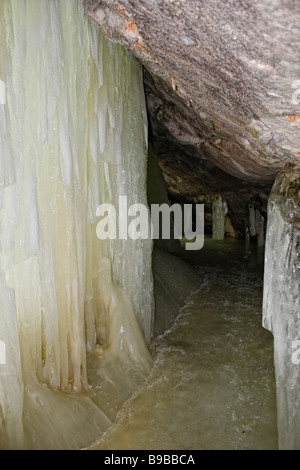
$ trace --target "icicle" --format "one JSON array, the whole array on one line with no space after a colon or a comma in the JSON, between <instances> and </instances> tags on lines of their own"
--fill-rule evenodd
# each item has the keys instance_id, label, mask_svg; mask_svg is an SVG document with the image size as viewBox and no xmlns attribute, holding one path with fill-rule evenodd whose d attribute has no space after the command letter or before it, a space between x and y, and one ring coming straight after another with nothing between
<instances>
[{"instance_id":1,"label":"icicle","mask_svg":"<svg viewBox=\"0 0 300 470\"><path fill-rule=\"evenodd\" d=\"M250 237L252 237L256 236L257 233L256 228L256 211L252 203L250 203L249 206L249 231Z\"/></svg>"},{"instance_id":2,"label":"icicle","mask_svg":"<svg viewBox=\"0 0 300 470\"><path fill-rule=\"evenodd\" d=\"M249 256L248 255L250 254L250 236L249 227L246 227L245 232L245 255Z\"/></svg>"},{"instance_id":3,"label":"icicle","mask_svg":"<svg viewBox=\"0 0 300 470\"><path fill-rule=\"evenodd\" d=\"M224 239L225 231L225 217L228 211L227 208L227 203L222 201L221 197L219 195L218 198L213 200L212 211L212 238L217 240L221 240Z\"/></svg>"},{"instance_id":4,"label":"icicle","mask_svg":"<svg viewBox=\"0 0 300 470\"><path fill-rule=\"evenodd\" d=\"M257 244L258 248L260 248L264 247L265 243L265 220L264 218L258 210L256 210L255 213L256 230L257 238Z\"/></svg>"},{"instance_id":5,"label":"icicle","mask_svg":"<svg viewBox=\"0 0 300 470\"><path fill-rule=\"evenodd\" d=\"M299 166L289 165L277 177L272 189L268 205L268 215L265 258L264 291L263 306L263 325L274 334L274 355L277 395L277 404L279 445L279 449L300 449L300 396L299 392L300 380L299 354L300 320L300 200L300 171Z\"/></svg>"}]
</instances>

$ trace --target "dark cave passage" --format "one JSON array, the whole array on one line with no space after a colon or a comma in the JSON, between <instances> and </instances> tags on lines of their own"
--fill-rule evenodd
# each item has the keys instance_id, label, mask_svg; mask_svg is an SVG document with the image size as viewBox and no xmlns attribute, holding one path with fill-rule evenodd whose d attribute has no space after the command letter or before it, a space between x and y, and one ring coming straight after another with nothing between
<instances>
[{"instance_id":1,"label":"dark cave passage","mask_svg":"<svg viewBox=\"0 0 300 470\"><path fill-rule=\"evenodd\" d=\"M188 297L173 326L155 340L152 346L152 353L154 357L154 367L146 382L123 407L116 422L92 448L103 449L152 449L156 450L231 449L277 449L276 403L273 358L273 339L271 334L263 328L261 322L263 271L263 259L254 242L245 252L245 242L229 239L218 242L206 236L203 249L193 253L192 262L201 281L198 290ZM169 273L173 280L176 273Z\"/></svg>"}]
</instances>

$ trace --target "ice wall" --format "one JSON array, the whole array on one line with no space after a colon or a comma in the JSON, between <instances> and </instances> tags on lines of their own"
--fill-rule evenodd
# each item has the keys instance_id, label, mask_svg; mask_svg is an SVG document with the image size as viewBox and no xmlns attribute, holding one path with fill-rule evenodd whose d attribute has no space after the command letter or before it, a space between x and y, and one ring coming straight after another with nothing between
<instances>
[{"instance_id":1,"label":"ice wall","mask_svg":"<svg viewBox=\"0 0 300 470\"><path fill-rule=\"evenodd\" d=\"M264 291L263 306L263 326L272 332L274 337L274 355L276 382L279 443L279 449L300 449L300 348L300 225L300 169L298 165L289 165L277 176L269 198L265 259Z\"/></svg>"},{"instance_id":2,"label":"ice wall","mask_svg":"<svg viewBox=\"0 0 300 470\"><path fill-rule=\"evenodd\" d=\"M111 422L92 399L96 392L89 388L86 353L97 351L97 374L109 377L108 363L118 359L125 376L127 370L145 374L151 363L144 336L149 343L153 320L151 257L151 241L122 239L100 241L96 235L96 210L100 203L113 203L117 209L119 195L127 195L129 205L135 202L146 204L146 171L147 125L141 66L128 51L107 41L97 27L84 17L80 0L2 0L0 7L0 76L1 82L0 129L0 340L4 342L6 350L6 364L0 364L0 448L73 448L91 443Z\"/></svg>"},{"instance_id":3,"label":"ice wall","mask_svg":"<svg viewBox=\"0 0 300 470\"><path fill-rule=\"evenodd\" d=\"M227 204L224 200L223 202L221 196L218 196L218 198L214 199L212 206L212 238L217 240L221 240L224 239L225 231L225 217L227 213Z\"/></svg>"}]
</instances>

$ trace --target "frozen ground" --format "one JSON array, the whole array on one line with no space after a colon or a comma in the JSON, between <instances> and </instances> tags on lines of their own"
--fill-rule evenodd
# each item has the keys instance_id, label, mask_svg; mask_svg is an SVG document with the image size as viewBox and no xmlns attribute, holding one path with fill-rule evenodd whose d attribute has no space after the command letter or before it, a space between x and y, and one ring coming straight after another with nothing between
<instances>
[{"instance_id":1,"label":"frozen ground","mask_svg":"<svg viewBox=\"0 0 300 470\"><path fill-rule=\"evenodd\" d=\"M152 347L154 367L146 383L123 407L116 422L92 448L113 450L120 449L136 450L141 449L161 450L200 449L277 449L276 403L273 358L273 339L271 334L261 326L263 260L255 246L250 246L251 253L246 254L244 244L233 240L215 241L206 238L204 249L198 252L194 264L202 264L197 267L203 280L198 292L191 295L172 328L162 336L158 337Z\"/></svg>"}]
</instances>

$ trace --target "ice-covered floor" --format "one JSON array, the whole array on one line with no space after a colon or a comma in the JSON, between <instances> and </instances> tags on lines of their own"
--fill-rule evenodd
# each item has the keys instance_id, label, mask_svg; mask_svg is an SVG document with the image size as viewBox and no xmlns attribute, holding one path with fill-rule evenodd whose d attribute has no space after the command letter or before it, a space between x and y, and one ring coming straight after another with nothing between
<instances>
[{"instance_id":1,"label":"ice-covered floor","mask_svg":"<svg viewBox=\"0 0 300 470\"><path fill-rule=\"evenodd\" d=\"M263 264L255 245L250 248L252 252L246 256L244 243L228 240L219 243L206 238L204 249L198 252L193 264L202 263L197 267L203 280L198 292L192 295L180 313L173 327L155 341L152 348L155 361L153 370L146 383L123 407L116 422L92 448L113 450L120 449L182 450L209 449L277 449L276 405L273 360L273 342L271 334L261 327L262 281Z\"/></svg>"}]
</instances>

